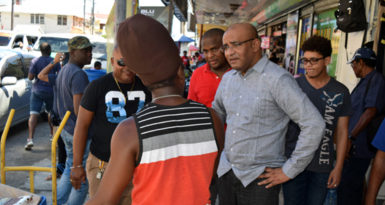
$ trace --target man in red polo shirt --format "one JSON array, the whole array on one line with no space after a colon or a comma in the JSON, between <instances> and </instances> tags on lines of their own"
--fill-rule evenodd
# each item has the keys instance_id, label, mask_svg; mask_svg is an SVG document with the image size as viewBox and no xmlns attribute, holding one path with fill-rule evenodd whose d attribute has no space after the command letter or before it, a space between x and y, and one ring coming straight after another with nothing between
<instances>
[{"instance_id":1,"label":"man in red polo shirt","mask_svg":"<svg viewBox=\"0 0 385 205\"><path fill-rule=\"evenodd\" d=\"M223 30L216 28L208 30L203 36L202 39L202 43L203 53L207 62L207 63L200 67L195 70L192 75L190 82L189 90L188 95L188 99L201 103L207 106L207 107L211 107L219 84L223 75L231 69L225 58L224 54L221 50L222 44L222 39L224 32Z\"/></svg>"}]
</instances>

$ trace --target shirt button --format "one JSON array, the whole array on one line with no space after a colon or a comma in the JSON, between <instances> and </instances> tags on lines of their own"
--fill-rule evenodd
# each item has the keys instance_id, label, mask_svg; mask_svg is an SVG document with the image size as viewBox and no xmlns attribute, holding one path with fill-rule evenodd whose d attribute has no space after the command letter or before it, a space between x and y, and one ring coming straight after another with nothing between
<instances>
[{"instance_id":1,"label":"shirt button","mask_svg":"<svg viewBox=\"0 0 385 205\"><path fill-rule=\"evenodd\" d=\"M216 76L216 80L217 79L220 77Z\"/></svg>"},{"instance_id":2,"label":"shirt button","mask_svg":"<svg viewBox=\"0 0 385 205\"><path fill-rule=\"evenodd\" d=\"M242 98L242 96L239 97Z\"/></svg>"},{"instance_id":3,"label":"shirt button","mask_svg":"<svg viewBox=\"0 0 385 205\"><path fill-rule=\"evenodd\" d=\"M233 148L231 148L230 151L233 152Z\"/></svg>"},{"instance_id":4,"label":"shirt button","mask_svg":"<svg viewBox=\"0 0 385 205\"><path fill-rule=\"evenodd\" d=\"M236 116L239 116L239 113L236 113Z\"/></svg>"},{"instance_id":5,"label":"shirt button","mask_svg":"<svg viewBox=\"0 0 385 205\"><path fill-rule=\"evenodd\" d=\"M234 134L237 132L234 130L233 133Z\"/></svg>"},{"instance_id":6,"label":"shirt button","mask_svg":"<svg viewBox=\"0 0 385 205\"><path fill-rule=\"evenodd\" d=\"M233 167L236 165L232 164L230 165Z\"/></svg>"}]
</instances>

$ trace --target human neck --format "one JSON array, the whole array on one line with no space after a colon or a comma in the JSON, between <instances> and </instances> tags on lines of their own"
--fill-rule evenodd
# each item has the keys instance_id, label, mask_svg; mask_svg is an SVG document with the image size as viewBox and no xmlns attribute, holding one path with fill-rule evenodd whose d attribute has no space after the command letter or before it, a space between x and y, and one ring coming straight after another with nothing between
<instances>
[{"instance_id":1,"label":"human neck","mask_svg":"<svg viewBox=\"0 0 385 205\"><path fill-rule=\"evenodd\" d=\"M69 63L74 64L81 68L85 67L84 66L84 64L77 62L73 60L72 61L70 57L68 64Z\"/></svg>"},{"instance_id":2,"label":"human neck","mask_svg":"<svg viewBox=\"0 0 385 205\"><path fill-rule=\"evenodd\" d=\"M210 70L216 74L219 78L222 78L223 74L231 67L227 64L221 66L217 68L214 68L216 69L210 67Z\"/></svg>"},{"instance_id":3,"label":"human neck","mask_svg":"<svg viewBox=\"0 0 385 205\"><path fill-rule=\"evenodd\" d=\"M312 78L307 75L305 75L306 78L309 83L316 89L322 88L323 87L329 82L330 78L330 76L325 72L320 75L314 78Z\"/></svg>"},{"instance_id":4,"label":"human neck","mask_svg":"<svg viewBox=\"0 0 385 205\"><path fill-rule=\"evenodd\" d=\"M113 72L112 74L114 79L116 79L116 81L122 84L130 84L134 81L135 75L133 78L123 79L122 79Z\"/></svg>"},{"instance_id":5,"label":"human neck","mask_svg":"<svg viewBox=\"0 0 385 205\"><path fill-rule=\"evenodd\" d=\"M374 68L368 67L366 65L362 72L363 73L362 77L363 76L362 78L366 77L366 76L374 70Z\"/></svg>"},{"instance_id":6,"label":"human neck","mask_svg":"<svg viewBox=\"0 0 385 205\"><path fill-rule=\"evenodd\" d=\"M182 97L182 93L179 91L174 87L162 87L164 88L160 88L152 90L152 102L157 104L173 106L176 105L178 105L187 101L186 99Z\"/></svg>"}]
</instances>

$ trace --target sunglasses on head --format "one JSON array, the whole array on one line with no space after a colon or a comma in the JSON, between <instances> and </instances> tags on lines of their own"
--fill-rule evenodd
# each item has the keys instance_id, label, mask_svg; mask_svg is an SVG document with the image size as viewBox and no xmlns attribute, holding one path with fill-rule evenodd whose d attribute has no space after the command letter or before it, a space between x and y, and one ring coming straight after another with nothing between
<instances>
[{"instance_id":1,"label":"sunglasses on head","mask_svg":"<svg viewBox=\"0 0 385 205\"><path fill-rule=\"evenodd\" d=\"M117 59L117 64L120 66L126 66L126 64L124 62L122 58L118 60Z\"/></svg>"}]
</instances>

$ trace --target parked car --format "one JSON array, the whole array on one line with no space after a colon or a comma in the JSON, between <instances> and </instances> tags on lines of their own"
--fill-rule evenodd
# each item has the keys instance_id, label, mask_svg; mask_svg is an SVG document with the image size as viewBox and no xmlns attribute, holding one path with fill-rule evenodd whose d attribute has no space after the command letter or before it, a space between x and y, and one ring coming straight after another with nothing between
<instances>
[{"instance_id":1,"label":"parked car","mask_svg":"<svg viewBox=\"0 0 385 205\"><path fill-rule=\"evenodd\" d=\"M24 121L28 120L29 116L29 112L31 89L32 84L30 80L28 80L28 70L32 60L35 56L29 53L8 49L0 49L0 102L0 132L4 129L7 118L11 109L14 108L15 110L15 114L12 123L14 125Z\"/></svg>"}]
</instances>

